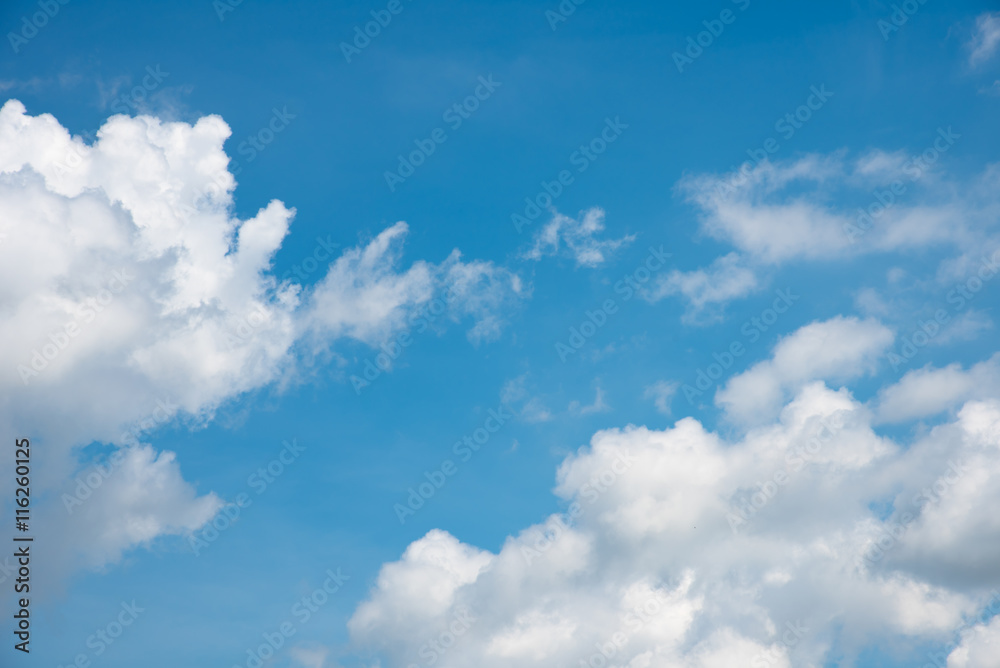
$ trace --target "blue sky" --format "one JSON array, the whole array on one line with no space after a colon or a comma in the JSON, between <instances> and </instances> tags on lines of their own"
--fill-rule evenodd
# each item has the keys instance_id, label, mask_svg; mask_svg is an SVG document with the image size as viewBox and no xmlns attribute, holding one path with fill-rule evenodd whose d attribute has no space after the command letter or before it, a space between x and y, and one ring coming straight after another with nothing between
<instances>
[{"instance_id":1,"label":"blue sky","mask_svg":"<svg viewBox=\"0 0 1000 668\"><path fill-rule=\"evenodd\" d=\"M176 2L168 4L4 2L0 78L0 257L4 257L4 432L33 442L37 553L30 657L5 644L3 665L70 665L79 654L96 666L254 665L253 652L288 619L294 629L264 666L580 665L622 627L621 665L919 666L960 640L948 668L986 666L1000 623L975 622L996 585L999 524L984 511L997 497L1000 370L995 342L996 285L978 271L998 246L1000 15L986 2L838 3L460 3ZM820 419L847 416L826 447L741 529L733 511L767 480ZM29 360L123 268L130 279L71 345L35 367ZM629 631L622 613L645 591L673 612ZM144 611L101 653L87 640L133 602ZM433 663L420 651L466 610L476 620ZM952 458L977 464L920 506L909 492L934 485ZM304 622L292 606L330 581L327 570L349 576ZM522 549L561 512L569 522L537 560ZM98 464L110 472L77 507L66 501ZM890 526L904 527L887 558L864 559ZM399 354L364 387L357 380L384 349ZM443 480L413 513L399 514L414 489ZM780 628L799 619L810 630L789 644ZM376 37L354 43L356 29L381 18ZM859 207L875 213L871 229L855 228ZM6 476L2 507L12 516L13 479ZM528 199L542 202L537 217L523 224ZM641 465L608 469L626 451ZM585 488L610 469L614 484Z\"/></svg>"}]
</instances>

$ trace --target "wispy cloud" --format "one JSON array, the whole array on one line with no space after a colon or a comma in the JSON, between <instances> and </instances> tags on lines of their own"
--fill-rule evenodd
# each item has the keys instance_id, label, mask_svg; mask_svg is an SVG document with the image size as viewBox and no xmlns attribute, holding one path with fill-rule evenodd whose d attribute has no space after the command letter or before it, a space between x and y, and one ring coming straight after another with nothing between
<instances>
[{"instance_id":1,"label":"wispy cloud","mask_svg":"<svg viewBox=\"0 0 1000 668\"><path fill-rule=\"evenodd\" d=\"M970 55L969 60L970 65L977 66L990 59L1000 45L1000 12L982 14L976 18L976 27L969 44Z\"/></svg>"},{"instance_id":2,"label":"wispy cloud","mask_svg":"<svg viewBox=\"0 0 1000 668\"><path fill-rule=\"evenodd\" d=\"M567 255L575 260L577 266L596 267L607 261L613 252L629 244L635 239L635 235L627 235L619 239L601 240L595 237L604 231L605 211L597 206L581 213L579 219L574 219L556 212L553 217L535 236L532 247L523 254L524 258L538 261L547 256Z\"/></svg>"},{"instance_id":3,"label":"wispy cloud","mask_svg":"<svg viewBox=\"0 0 1000 668\"><path fill-rule=\"evenodd\" d=\"M600 386L596 386L595 398L592 404L588 405L581 405L580 401L573 400L568 407L569 412L574 415L585 415L609 411L612 408L606 403L604 392Z\"/></svg>"},{"instance_id":4,"label":"wispy cloud","mask_svg":"<svg viewBox=\"0 0 1000 668\"><path fill-rule=\"evenodd\" d=\"M677 382L661 380L646 387L644 391L644 397L647 399L652 399L657 411L665 415L669 415L672 413L671 406L671 402L679 386Z\"/></svg>"},{"instance_id":5,"label":"wispy cloud","mask_svg":"<svg viewBox=\"0 0 1000 668\"><path fill-rule=\"evenodd\" d=\"M731 300L746 296L758 287L758 280L753 269L749 267L744 257L734 252L718 258L707 268L686 272L675 270L665 276L661 276L645 298L655 301L667 296L681 295L688 300L689 307L682 319L689 324L704 324L720 320L722 316L722 305Z\"/></svg>"}]
</instances>

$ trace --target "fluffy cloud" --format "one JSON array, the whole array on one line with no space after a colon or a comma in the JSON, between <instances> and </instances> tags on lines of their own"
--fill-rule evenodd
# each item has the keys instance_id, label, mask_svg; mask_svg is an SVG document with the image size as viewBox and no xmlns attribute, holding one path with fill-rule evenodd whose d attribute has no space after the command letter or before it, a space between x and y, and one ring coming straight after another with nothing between
<instances>
[{"instance_id":1,"label":"fluffy cloud","mask_svg":"<svg viewBox=\"0 0 1000 668\"><path fill-rule=\"evenodd\" d=\"M869 410L847 393L816 382L804 385L776 420L730 443L688 417L664 432L635 427L597 432L588 447L567 458L558 470L555 492L567 505L567 510L508 538L497 554L476 549L437 529L411 545L399 561L385 565L370 595L349 623L355 641L377 649L393 666L418 663L432 655L439 666L573 666L584 665L717 667L737 665L824 666L834 654L847 663L869 644L899 640L913 648L948 641L962 628L971 629L963 646L952 654L949 666L982 666L994 629L968 620L982 612L1000 569L1000 542L982 538L1000 535L991 514L997 492L989 483L1000 471L1000 402L969 402L955 420L932 431L908 448L874 433ZM910 500L929 486L933 499L914 505ZM963 481L939 492L939 482L957 476ZM969 462L969 468L956 474L947 461Z\"/></svg>"},{"instance_id":2,"label":"fluffy cloud","mask_svg":"<svg viewBox=\"0 0 1000 668\"><path fill-rule=\"evenodd\" d=\"M109 562L117 562L125 551L137 545L147 545L159 536L180 535L196 530L210 520L223 504L214 493L198 497L193 487L183 479L173 452L158 452L148 445L127 447L120 453L121 461L110 474L88 493L64 496L61 503L48 508L42 525L55 528L65 540L64 548L77 550L71 555L76 563L90 567L99 567ZM79 478L85 485L88 478L85 474Z\"/></svg>"},{"instance_id":3,"label":"fluffy cloud","mask_svg":"<svg viewBox=\"0 0 1000 668\"><path fill-rule=\"evenodd\" d=\"M554 212L552 220L543 227L535 236L532 247L522 255L527 259L538 260L546 256L555 256L561 254L565 245L565 252L576 261L577 266L594 267L603 264L614 251L630 243L636 238L633 234L614 240L600 240L594 237L604 230L605 213L603 209L595 207L582 213L579 220Z\"/></svg>"},{"instance_id":4,"label":"fluffy cloud","mask_svg":"<svg viewBox=\"0 0 1000 668\"><path fill-rule=\"evenodd\" d=\"M880 422L892 423L933 416L961 404L970 399L1000 396L1000 353L964 371L960 364L954 363L942 368L926 367L906 373L899 382L882 390L879 395L877 412Z\"/></svg>"},{"instance_id":5,"label":"fluffy cloud","mask_svg":"<svg viewBox=\"0 0 1000 668\"><path fill-rule=\"evenodd\" d=\"M400 222L384 231L365 247L348 250L331 265L327 274L315 288L311 308L311 325L325 336L349 336L363 341L376 342L403 325L409 309L428 301L436 290L435 267L425 262L417 262L404 272L396 272L402 250L402 242L408 230L407 224Z\"/></svg>"},{"instance_id":6,"label":"fluffy cloud","mask_svg":"<svg viewBox=\"0 0 1000 668\"><path fill-rule=\"evenodd\" d=\"M50 115L29 116L21 103L11 99L0 110L0 298L6 311L0 323L0 389L4 389L0 423L7 433L25 434L39 444L34 483L40 490L74 493L77 450L96 441L117 446L124 461L73 516L74 525L85 529L55 532L38 540L61 540L45 550L50 554L85 552L85 563L97 566L160 536L191 531L212 516L221 501L185 482L172 453L159 453L137 441L150 426L181 418L203 423L224 402L295 374L299 350L328 345L346 337L373 344L406 324L420 307L445 296L447 318L472 320L471 339L495 338L503 322L503 311L525 293L516 275L485 261L464 262L456 250L439 264L417 261L404 271L399 265L406 224L401 222L332 261L328 273L311 289L271 274L271 261L288 232L295 211L275 199L246 221L232 215L234 182L223 146L231 130L221 118L208 115L192 125L145 116L108 118L91 145L72 135ZM56 500L53 512L66 520L64 505Z\"/></svg>"},{"instance_id":7,"label":"fluffy cloud","mask_svg":"<svg viewBox=\"0 0 1000 668\"><path fill-rule=\"evenodd\" d=\"M995 664L997 656L1000 655L1000 617L994 617L989 623L973 627L963 638L961 643L947 658L947 668L989 668Z\"/></svg>"},{"instance_id":8,"label":"fluffy cloud","mask_svg":"<svg viewBox=\"0 0 1000 668\"><path fill-rule=\"evenodd\" d=\"M381 233L366 246L348 250L331 265L329 271L312 292L306 321L310 330L324 340L346 336L371 344L377 344L396 331L410 326L436 296L441 299L443 308L451 319L456 320L463 316L470 316L476 321L468 336L474 341L495 338L502 325L502 311L525 292L518 275L484 261L463 262L459 251L455 250L440 264L418 261L405 271L398 270L403 244L408 228L404 222L399 222Z\"/></svg>"},{"instance_id":9,"label":"fluffy cloud","mask_svg":"<svg viewBox=\"0 0 1000 668\"><path fill-rule=\"evenodd\" d=\"M775 415L787 396L808 382L817 379L845 381L875 370L879 357L893 341L894 333L876 321L839 316L826 321L812 323L781 339L774 348L771 358L755 365L746 371L730 379L716 394L715 402L725 410L728 417L738 423L751 424L769 420Z\"/></svg>"}]
</instances>

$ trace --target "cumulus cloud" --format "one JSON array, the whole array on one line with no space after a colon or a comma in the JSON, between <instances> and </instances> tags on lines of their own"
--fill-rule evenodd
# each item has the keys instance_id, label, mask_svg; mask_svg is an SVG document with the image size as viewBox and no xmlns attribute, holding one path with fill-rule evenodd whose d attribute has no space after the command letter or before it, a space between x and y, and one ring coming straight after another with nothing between
<instances>
[{"instance_id":1,"label":"cumulus cloud","mask_svg":"<svg viewBox=\"0 0 1000 668\"><path fill-rule=\"evenodd\" d=\"M877 402L877 413L879 421L889 423L902 422L919 418L930 417L958 406L973 398L1000 398L1000 354L996 354L989 359L964 370L960 364L954 363L942 368L936 368L928 365L921 369L909 371L895 384L881 390Z\"/></svg>"},{"instance_id":2,"label":"cumulus cloud","mask_svg":"<svg viewBox=\"0 0 1000 668\"><path fill-rule=\"evenodd\" d=\"M982 666L996 629L976 621L1000 572L1000 541L993 509L998 491L988 481L1000 472L1000 402L969 402L953 421L937 428L907 448L873 432L870 411L845 389L834 391L815 381L803 386L775 420L730 443L689 417L662 431L638 427L602 431L558 468L556 491L567 509L508 538L497 553L480 550L436 529L410 545L400 560L384 566L367 600L359 606L349 625L355 641L376 650L391 665L407 665L436 645L439 666L568 666L587 665L715 667L739 665L818 666L835 659L849 664L869 644L899 641L913 648L912 662L923 662L915 647L943 646L962 628L970 629L962 646L951 654L949 666ZM965 477L927 502L913 504L912 498L958 474ZM948 461L969 463L956 474Z\"/></svg>"},{"instance_id":3,"label":"cumulus cloud","mask_svg":"<svg viewBox=\"0 0 1000 668\"><path fill-rule=\"evenodd\" d=\"M460 611L452 610L455 592L463 586L475 581L481 572L491 562L489 553L461 543L447 532L435 530L408 547L400 562L385 566L378 575L372 597L360 605L348 623L352 636L364 642L384 641L390 645L390 651L407 652L412 647L414 651L408 662L419 661L418 648L438 633L438 625L448 626L449 617ZM386 634L387 629L393 629L393 634Z\"/></svg>"},{"instance_id":4,"label":"cumulus cloud","mask_svg":"<svg viewBox=\"0 0 1000 668\"><path fill-rule=\"evenodd\" d=\"M733 421L743 424L759 423L771 419L790 394L808 382L816 379L845 381L875 370L878 359L894 339L893 332L873 319L861 320L854 317L838 316L830 320L811 323L784 337L775 345L770 358L733 377L716 394L715 401Z\"/></svg>"},{"instance_id":5,"label":"cumulus cloud","mask_svg":"<svg viewBox=\"0 0 1000 668\"><path fill-rule=\"evenodd\" d=\"M581 213L579 220L554 212L553 218L536 234L531 248L522 255L528 259L539 260L544 257L565 254L573 258L577 266L596 267L606 262L614 251L629 244L635 239L635 235L627 235L619 239L601 240L595 237L604 231L605 211L598 207L594 207Z\"/></svg>"},{"instance_id":6,"label":"cumulus cloud","mask_svg":"<svg viewBox=\"0 0 1000 668\"><path fill-rule=\"evenodd\" d=\"M1000 45L1000 11L991 13L984 13L977 17L975 29L969 45L970 54L969 59L970 65L978 65L990 59Z\"/></svg>"},{"instance_id":7,"label":"cumulus cloud","mask_svg":"<svg viewBox=\"0 0 1000 668\"><path fill-rule=\"evenodd\" d=\"M89 567L97 567L119 561L125 551L137 545L148 545L159 536L180 535L196 530L210 520L221 507L222 502L214 493L198 497L194 488L183 479L174 453L167 451L158 452L148 444L125 448L120 455L121 461L112 473L88 494L62 496L62 503L48 509L45 525L55 527L71 549L76 549L75 561ZM86 476L80 477L86 484Z\"/></svg>"},{"instance_id":8,"label":"cumulus cloud","mask_svg":"<svg viewBox=\"0 0 1000 668\"><path fill-rule=\"evenodd\" d=\"M675 270L664 276L659 277L647 295L647 299L655 301L667 296L681 294L687 299L689 307L682 319L686 323L701 324L721 320L722 314L720 308L713 308L737 298L745 296L758 287L758 280L753 270L746 263L745 259L737 253L730 253L713 261L707 268L686 272Z\"/></svg>"},{"instance_id":9,"label":"cumulus cloud","mask_svg":"<svg viewBox=\"0 0 1000 668\"><path fill-rule=\"evenodd\" d=\"M212 516L221 500L184 481L174 455L138 443L147 427L178 419L205 422L223 403L294 374L299 349L351 338L370 343L404 325L414 309L447 295L447 318L472 320L472 340L494 338L504 322L502 312L525 293L516 275L485 261L464 261L456 250L438 264L418 260L404 271L399 265L406 224L401 222L332 261L328 273L311 289L272 275L271 262L289 230L295 211L275 199L245 221L233 215L234 181L223 146L231 130L219 116L207 116L192 124L162 121L150 116L112 116L100 129L92 144L72 135L51 115L30 116L21 102L11 99L0 110L0 299L6 312L0 322L0 386L3 390L0 424L7 433L27 434L38 444L34 485L40 490L72 493L80 449L95 442L118 447L125 463L72 516L77 529L38 536L38 541L59 541L42 551L50 555L86 553L82 562L96 567L158 537L192 530ZM57 499L53 513L65 513Z\"/></svg>"}]
</instances>

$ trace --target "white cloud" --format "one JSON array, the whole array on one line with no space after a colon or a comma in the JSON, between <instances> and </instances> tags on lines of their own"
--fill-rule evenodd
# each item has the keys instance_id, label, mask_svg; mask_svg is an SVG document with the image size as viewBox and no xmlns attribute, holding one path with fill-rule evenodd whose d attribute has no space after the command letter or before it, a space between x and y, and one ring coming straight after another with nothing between
<instances>
[{"instance_id":1,"label":"white cloud","mask_svg":"<svg viewBox=\"0 0 1000 668\"><path fill-rule=\"evenodd\" d=\"M400 222L382 232L366 246L347 250L331 264L329 271L312 292L307 320L310 328L326 339L348 336L371 344L379 343L392 333L408 326L435 297L440 298L443 311L454 321L465 314L476 321L468 336L475 341L496 338L503 323L501 312L525 292L518 276L489 262L479 261L464 263L456 249L439 265L419 260L403 273L398 270L403 241L408 230L406 223Z\"/></svg>"},{"instance_id":2,"label":"white cloud","mask_svg":"<svg viewBox=\"0 0 1000 668\"><path fill-rule=\"evenodd\" d=\"M223 503L214 493L198 497L194 488L183 479L173 452L166 451L158 452L147 444L124 449L121 464L78 506L70 501L72 514L66 513L65 502L49 507L45 524L56 529L59 536L72 538L66 542L78 549L78 553L71 555L77 563L93 568L119 561L125 551L137 545L147 545L156 538L166 535L181 535L198 529L212 518Z\"/></svg>"},{"instance_id":3,"label":"white cloud","mask_svg":"<svg viewBox=\"0 0 1000 668\"><path fill-rule=\"evenodd\" d=\"M947 657L947 668L991 668L996 665L997 658L1000 654L1000 616L995 616L986 624L975 626L965 634L960 645ZM1000 612L999 607L992 612Z\"/></svg>"},{"instance_id":4,"label":"white cloud","mask_svg":"<svg viewBox=\"0 0 1000 668\"><path fill-rule=\"evenodd\" d=\"M842 229L842 220L803 196L783 199L781 203L768 203L767 198L793 184L814 188L844 172L840 156L825 157L811 156L795 162L774 164L764 161L744 174L704 175L685 178L679 184L680 190L703 211L702 228L712 236L732 243L738 248L766 262L776 262L796 257L814 257L840 252L848 246L848 240Z\"/></svg>"},{"instance_id":5,"label":"white cloud","mask_svg":"<svg viewBox=\"0 0 1000 668\"><path fill-rule=\"evenodd\" d=\"M901 422L935 415L955 407L973 398L1000 398L1000 353L987 360L977 364L964 371L959 363L954 363L942 368L927 367L907 372L897 383L881 390L877 402L877 413L879 421L888 423Z\"/></svg>"},{"instance_id":6,"label":"white cloud","mask_svg":"<svg viewBox=\"0 0 1000 668\"><path fill-rule=\"evenodd\" d=\"M608 665L699 668L739 665L824 665L834 656L848 664L869 644L900 641L915 647L947 642L966 617L979 614L1000 571L1000 532L993 511L999 492L988 483L1000 471L1000 403L969 403L956 419L907 449L873 433L870 412L845 390L834 392L818 382L804 386L775 421L729 443L688 417L664 432L635 427L597 432L588 447L567 458L559 468L555 493L569 504L567 510L508 538L497 553L483 552L436 529L410 546L400 561L384 565L375 587L349 624L355 640L378 651L392 665L408 665L428 638L437 637L457 613L475 620L436 665L480 667L585 665L604 648ZM927 504L911 508L911 498L946 474L948 458L971 462L961 484ZM986 656L981 628L975 628L961 650ZM878 559L866 557L891 531L898 535ZM901 535L894 527L906 511L918 516ZM953 668L991 664L962 662L956 650ZM889 499L890 517L872 509Z\"/></svg>"},{"instance_id":7,"label":"white cloud","mask_svg":"<svg viewBox=\"0 0 1000 668\"><path fill-rule=\"evenodd\" d=\"M887 316L891 313L891 309L890 305L884 297L876 290L872 288L862 288L855 296L855 304L860 311L869 316L878 317L883 317Z\"/></svg>"},{"instance_id":8,"label":"white cloud","mask_svg":"<svg viewBox=\"0 0 1000 668\"><path fill-rule=\"evenodd\" d=\"M668 295L683 295L690 305L681 320L699 325L722 319L725 303L756 291L766 268L798 261L843 260L867 254L912 252L917 249L945 247L953 254L942 261L942 268L970 263L986 248L996 246L997 167L991 164L977 177L951 182L942 167L951 148L964 139L950 127L941 127L926 137L926 150L916 152L871 150L851 160L844 151L773 162L747 163L730 173L685 175L675 189L698 209L700 231L737 249L716 259L707 267L689 272L674 271L659 278L647 296L653 300ZM861 294L865 307L877 307L870 294ZM937 279L946 280L943 271Z\"/></svg>"},{"instance_id":9,"label":"white cloud","mask_svg":"<svg viewBox=\"0 0 1000 668\"><path fill-rule=\"evenodd\" d=\"M969 44L970 53L969 60L970 64L974 66L982 63L991 58L1000 44L1000 12L984 13L977 17L975 31Z\"/></svg>"},{"instance_id":10,"label":"white cloud","mask_svg":"<svg viewBox=\"0 0 1000 668\"><path fill-rule=\"evenodd\" d=\"M535 236L532 248L523 254L526 259L539 260L546 256L556 256L561 254L564 246L567 254L575 259L577 266L596 267L606 262L614 251L629 244L636 238L633 234L614 240L599 240L594 237L603 231L605 214L603 209L595 207L581 213L579 220L554 212L553 217Z\"/></svg>"},{"instance_id":11,"label":"white cloud","mask_svg":"<svg viewBox=\"0 0 1000 668\"><path fill-rule=\"evenodd\" d=\"M1000 500L1000 492L995 484L1000 469L1000 402L991 401L968 401L958 413L955 421L936 427L911 446L905 457L900 458L891 474L899 488L886 498L893 500L895 511L890 520L895 534L900 536L880 560L881 570L902 570L958 590L989 581L996 583L997 556L1000 549L1000 520L992 510Z\"/></svg>"},{"instance_id":12,"label":"white cloud","mask_svg":"<svg viewBox=\"0 0 1000 668\"><path fill-rule=\"evenodd\" d=\"M400 222L382 232L366 246L347 250L332 263L326 276L316 285L312 302L311 325L329 337L349 336L366 342L377 342L383 339L392 331L402 327L412 307L429 301L436 289L435 268L425 262L417 262L404 272L398 272L397 267L402 251L402 242L408 230L406 223Z\"/></svg>"},{"instance_id":13,"label":"white cloud","mask_svg":"<svg viewBox=\"0 0 1000 668\"><path fill-rule=\"evenodd\" d=\"M648 399L652 398L657 411L665 415L671 415L671 402L679 386L678 382L672 382L660 380L645 388L644 393L644 397Z\"/></svg>"},{"instance_id":14,"label":"white cloud","mask_svg":"<svg viewBox=\"0 0 1000 668\"><path fill-rule=\"evenodd\" d=\"M992 228L990 211L996 204L996 193L982 186L992 177L988 168L982 178L959 184L944 183L937 175L942 157L962 137L946 127L927 138L928 151L911 156L874 151L849 162L843 152L776 162L765 161L725 175L705 174L686 177L679 182L677 189L701 210L701 228L713 237L733 244L755 262L777 264L793 260L842 258L865 253L898 251L945 243L969 251L981 249L985 231ZM846 209L832 204L832 200L842 200L844 191L856 194L867 213L856 205ZM898 180L897 193L889 190L892 181ZM934 160L925 159L924 154L933 154Z\"/></svg>"},{"instance_id":15,"label":"white cloud","mask_svg":"<svg viewBox=\"0 0 1000 668\"><path fill-rule=\"evenodd\" d=\"M722 319L720 310L712 307L747 295L758 287L758 281L754 272L746 263L743 257L734 252L717 258L707 268L686 272L675 270L664 276L659 277L647 296L653 302L666 296L680 294L688 300L689 307L682 320L689 323L706 323Z\"/></svg>"},{"instance_id":16,"label":"white cloud","mask_svg":"<svg viewBox=\"0 0 1000 668\"><path fill-rule=\"evenodd\" d=\"M371 597L359 606L348 625L351 635L363 642L385 641L399 648L408 648L416 642L411 660L416 661L418 646L447 627L456 592L469 583L474 582L491 561L489 553L461 543L446 532L433 530L421 540L410 545L399 562L385 566L379 574Z\"/></svg>"},{"instance_id":17,"label":"white cloud","mask_svg":"<svg viewBox=\"0 0 1000 668\"><path fill-rule=\"evenodd\" d=\"M893 341L893 333L877 321L838 316L832 319L807 325L781 339L775 346L770 359L756 364L746 371L730 379L717 393L715 399L716 404L723 408L730 419L743 424L759 423L772 419L789 394L808 382L817 379L845 381L875 370L879 357Z\"/></svg>"},{"instance_id":18,"label":"white cloud","mask_svg":"<svg viewBox=\"0 0 1000 668\"><path fill-rule=\"evenodd\" d=\"M192 125L145 116L108 118L91 145L71 135L50 115L29 116L20 102L11 99L0 110L0 297L6 313L0 322L0 388L8 399L0 410L0 424L8 433L29 434L45 451L32 480L39 490L72 492L77 450L95 441L125 447L126 462L73 517L77 528L53 533L51 554L85 554L90 565L115 560L135 545L147 545L158 536L187 532L210 518L220 500L184 482L173 456L122 438L124 428L147 419L164 400L173 406L163 419L209 420L222 403L294 374L300 345L326 346L341 336L372 342L404 325L415 309L440 295L448 295L447 319L473 319L470 339L495 338L503 321L501 312L525 294L516 275L485 261L464 262L455 250L440 265L418 261L405 271L397 270L406 224L395 224L364 246L345 251L312 290L273 277L270 266L296 212L275 199L246 221L232 215L234 182L223 145L231 130L221 118L208 115ZM65 513L56 494L52 512Z\"/></svg>"},{"instance_id":19,"label":"white cloud","mask_svg":"<svg viewBox=\"0 0 1000 668\"><path fill-rule=\"evenodd\" d=\"M443 276L441 280L451 305L451 319L456 320L462 316L470 316L475 323L466 335L474 343L484 340L492 340L498 337L505 322L502 315L514 309L517 301L530 296L530 286L525 286L518 275L487 261L476 260L462 263L460 251L455 250L442 265Z\"/></svg>"}]
</instances>

